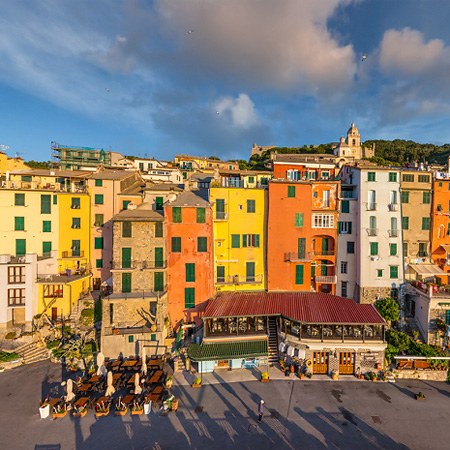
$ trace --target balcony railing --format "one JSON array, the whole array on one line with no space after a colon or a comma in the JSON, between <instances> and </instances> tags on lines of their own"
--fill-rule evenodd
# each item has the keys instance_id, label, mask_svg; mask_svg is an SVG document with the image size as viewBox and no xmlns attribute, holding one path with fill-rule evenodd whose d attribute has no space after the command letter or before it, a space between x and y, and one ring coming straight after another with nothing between
<instances>
[{"instance_id":1,"label":"balcony railing","mask_svg":"<svg viewBox=\"0 0 450 450\"><path fill-rule=\"evenodd\" d=\"M329 284L336 284L337 282L337 276L335 275L322 275L320 276L315 276L315 281L316 283Z\"/></svg>"},{"instance_id":2,"label":"balcony railing","mask_svg":"<svg viewBox=\"0 0 450 450\"><path fill-rule=\"evenodd\" d=\"M256 275L251 277L249 276L237 276L217 277L216 282L216 284L232 285L251 284L259 284L263 282L263 276L261 273L260 275Z\"/></svg>"},{"instance_id":3,"label":"balcony railing","mask_svg":"<svg viewBox=\"0 0 450 450\"><path fill-rule=\"evenodd\" d=\"M217 211L215 215L215 219L218 220L226 220L227 218L227 214L225 212L221 212Z\"/></svg>"},{"instance_id":4,"label":"balcony railing","mask_svg":"<svg viewBox=\"0 0 450 450\"><path fill-rule=\"evenodd\" d=\"M131 260L129 261L113 261L111 265L111 269L116 270L134 270L163 269L167 268L167 260L160 261L142 260Z\"/></svg>"},{"instance_id":5,"label":"balcony railing","mask_svg":"<svg viewBox=\"0 0 450 450\"><path fill-rule=\"evenodd\" d=\"M391 203L388 205L389 211L394 212L394 211L398 211L398 207L399 207L398 203Z\"/></svg>"},{"instance_id":6,"label":"balcony railing","mask_svg":"<svg viewBox=\"0 0 450 450\"><path fill-rule=\"evenodd\" d=\"M368 237L369 236L377 236L378 230L375 228L367 228Z\"/></svg>"},{"instance_id":7,"label":"balcony railing","mask_svg":"<svg viewBox=\"0 0 450 450\"><path fill-rule=\"evenodd\" d=\"M296 262L303 261L310 261L312 260L313 252L307 252L303 254L299 255L298 252L288 252L284 254L284 261Z\"/></svg>"},{"instance_id":8,"label":"balcony railing","mask_svg":"<svg viewBox=\"0 0 450 450\"><path fill-rule=\"evenodd\" d=\"M62 254L62 258L84 258L84 251L82 250L72 250L70 251L63 251Z\"/></svg>"},{"instance_id":9,"label":"balcony railing","mask_svg":"<svg viewBox=\"0 0 450 450\"><path fill-rule=\"evenodd\" d=\"M398 237L399 233L399 230L397 229L390 229L392 230L388 230L389 237Z\"/></svg>"},{"instance_id":10,"label":"balcony railing","mask_svg":"<svg viewBox=\"0 0 450 450\"><path fill-rule=\"evenodd\" d=\"M339 196L340 199L357 199L357 193L353 191L340 191Z\"/></svg>"},{"instance_id":11,"label":"balcony railing","mask_svg":"<svg viewBox=\"0 0 450 450\"><path fill-rule=\"evenodd\" d=\"M335 250L328 250L316 249L318 250L314 250L314 256L335 256Z\"/></svg>"},{"instance_id":12,"label":"balcony railing","mask_svg":"<svg viewBox=\"0 0 450 450\"><path fill-rule=\"evenodd\" d=\"M366 205L366 210L369 211L375 211L377 207L377 203L369 202L367 202Z\"/></svg>"}]
</instances>

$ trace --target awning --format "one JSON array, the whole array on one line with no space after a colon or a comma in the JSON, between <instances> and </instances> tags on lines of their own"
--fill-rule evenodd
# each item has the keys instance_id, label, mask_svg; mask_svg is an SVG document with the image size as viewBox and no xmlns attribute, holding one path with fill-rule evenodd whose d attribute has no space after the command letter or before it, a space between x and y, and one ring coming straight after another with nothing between
<instances>
[{"instance_id":1,"label":"awning","mask_svg":"<svg viewBox=\"0 0 450 450\"><path fill-rule=\"evenodd\" d=\"M450 253L450 245L445 244L441 244L440 247L444 249L447 253Z\"/></svg>"},{"instance_id":2,"label":"awning","mask_svg":"<svg viewBox=\"0 0 450 450\"><path fill-rule=\"evenodd\" d=\"M188 347L188 356L194 361L206 361L230 359L245 358L264 356L268 356L268 346L267 339L263 340L257 340L233 342L227 342L192 344Z\"/></svg>"},{"instance_id":3,"label":"awning","mask_svg":"<svg viewBox=\"0 0 450 450\"><path fill-rule=\"evenodd\" d=\"M445 272L437 266L433 264L413 264L409 265L409 269L410 268L420 275L447 275L447 273Z\"/></svg>"}]
</instances>

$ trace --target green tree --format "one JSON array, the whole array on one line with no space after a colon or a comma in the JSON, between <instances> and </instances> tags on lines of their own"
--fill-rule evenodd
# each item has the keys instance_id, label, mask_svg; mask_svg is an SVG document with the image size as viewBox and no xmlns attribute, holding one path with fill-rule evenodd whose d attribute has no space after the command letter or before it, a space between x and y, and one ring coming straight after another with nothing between
<instances>
[{"instance_id":1,"label":"green tree","mask_svg":"<svg viewBox=\"0 0 450 450\"><path fill-rule=\"evenodd\" d=\"M393 321L395 322L399 320L399 307L398 303L395 299L391 298L387 298L379 300L374 304L376 308L380 314L389 324Z\"/></svg>"}]
</instances>

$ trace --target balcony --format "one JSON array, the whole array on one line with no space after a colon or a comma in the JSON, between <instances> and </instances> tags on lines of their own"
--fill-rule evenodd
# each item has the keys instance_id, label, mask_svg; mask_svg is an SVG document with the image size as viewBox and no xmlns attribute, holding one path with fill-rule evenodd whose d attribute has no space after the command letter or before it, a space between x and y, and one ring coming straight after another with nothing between
<instances>
[{"instance_id":1,"label":"balcony","mask_svg":"<svg viewBox=\"0 0 450 450\"><path fill-rule=\"evenodd\" d=\"M378 229L374 228L368 228L366 229L368 236L377 236L378 232Z\"/></svg>"},{"instance_id":2,"label":"balcony","mask_svg":"<svg viewBox=\"0 0 450 450\"><path fill-rule=\"evenodd\" d=\"M335 251L334 249L328 250L317 249L315 250L314 251L314 256L336 256Z\"/></svg>"},{"instance_id":3,"label":"balcony","mask_svg":"<svg viewBox=\"0 0 450 450\"><path fill-rule=\"evenodd\" d=\"M392 230L388 230L389 237L398 237L399 235L399 230L397 229L390 229Z\"/></svg>"},{"instance_id":4,"label":"balcony","mask_svg":"<svg viewBox=\"0 0 450 450\"><path fill-rule=\"evenodd\" d=\"M337 282L337 276L335 275L323 275L319 276L315 276L315 278L314 279L316 283L327 284L336 284Z\"/></svg>"},{"instance_id":5,"label":"balcony","mask_svg":"<svg viewBox=\"0 0 450 450\"><path fill-rule=\"evenodd\" d=\"M284 261L287 262L312 261L313 252L307 252L302 255L299 255L298 252L288 252L284 254Z\"/></svg>"},{"instance_id":6,"label":"balcony","mask_svg":"<svg viewBox=\"0 0 450 450\"><path fill-rule=\"evenodd\" d=\"M62 254L62 258L84 258L84 251L82 250L72 250L70 251L63 251Z\"/></svg>"},{"instance_id":7,"label":"balcony","mask_svg":"<svg viewBox=\"0 0 450 450\"><path fill-rule=\"evenodd\" d=\"M142 260L131 260L129 261L113 261L111 265L111 270L146 270L163 269L167 268L167 260L160 261Z\"/></svg>"},{"instance_id":8,"label":"balcony","mask_svg":"<svg viewBox=\"0 0 450 450\"><path fill-rule=\"evenodd\" d=\"M263 276L263 274L252 276L242 276L234 275L236 276L218 277L216 280L216 284L220 285L230 285L253 284L261 284L263 281Z\"/></svg>"},{"instance_id":9,"label":"balcony","mask_svg":"<svg viewBox=\"0 0 450 450\"><path fill-rule=\"evenodd\" d=\"M388 206L389 211L394 212L399 210L399 206L398 203L390 203Z\"/></svg>"},{"instance_id":10,"label":"balcony","mask_svg":"<svg viewBox=\"0 0 450 450\"><path fill-rule=\"evenodd\" d=\"M219 211L215 213L215 220L227 220L227 214L224 212L219 212Z\"/></svg>"},{"instance_id":11,"label":"balcony","mask_svg":"<svg viewBox=\"0 0 450 450\"><path fill-rule=\"evenodd\" d=\"M357 193L353 191L343 191L341 190L339 194L339 199L350 200L354 199L355 201L357 198Z\"/></svg>"},{"instance_id":12,"label":"balcony","mask_svg":"<svg viewBox=\"0 0 450 450\"><path fill-rule=\"evenodd\" d=\"M369 211L375 211L377 208L377 203L369 202L368 202L364 205L366 205L366 210Z\"/></svg>"}]
</instances>

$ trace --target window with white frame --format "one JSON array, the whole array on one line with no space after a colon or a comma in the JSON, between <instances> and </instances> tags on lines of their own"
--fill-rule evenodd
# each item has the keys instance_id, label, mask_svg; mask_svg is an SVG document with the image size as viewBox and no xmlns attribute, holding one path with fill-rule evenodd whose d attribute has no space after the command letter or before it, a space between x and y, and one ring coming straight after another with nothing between
<instances>
[{"instance_id":1,"label":"window with white frame","mask_svg":"<svg viewBox=\"0 0 450 450\"><path fill-rule=\"evenodd\" d=\"M334 215L330 214L312 214L312 228L334 228Z\"/></svg>"},{"instance_id":2,"label":"window with white frame","mask_svg":"<svg viewBox=\"0 0 450 450\"><path fill-rule=\"evenodd\" d=\"M297 170L290 169L288 170L287 171L287 179L292 180L300 180L300 172Z\"/></svg>"},{"instance_id":3,"label":"window with white frame","mask_svg":"<svg viewBox=\"0 0 450 450\"><path fill-rule=\"evenodd\" d=\"M348 282L346 281L341 281L341 296L343 297L347 297L347 290Z\"/></svg>"},{"instance_id":4,"label":"window with white frame","mask_svg":"<svg viewBox=\"0 0 450 450\"><path fill-rule=\"evenodd\" d=\"M340 265L341 274L347 274L348 262L344 261L342 261L341 260Z\"/></svg>"},{"instance_id":5,"label":"window with white frame","mask_svg":"<svg viewBox=\"0 0 450 450\"><path fill-rule=\"evenodd\" d=\"M328 208L330 207L330 190L324 190L323 193L323 207Z\"/></svg>"}]
</instances>

